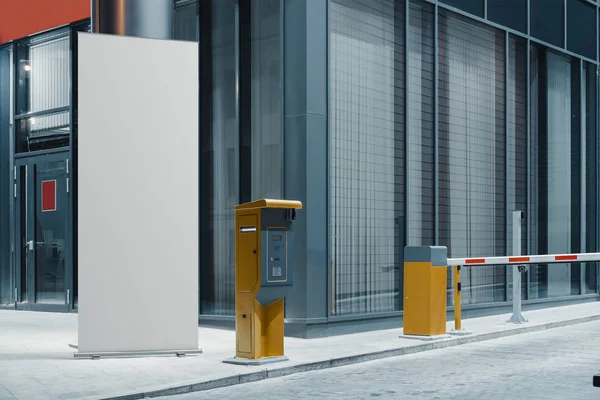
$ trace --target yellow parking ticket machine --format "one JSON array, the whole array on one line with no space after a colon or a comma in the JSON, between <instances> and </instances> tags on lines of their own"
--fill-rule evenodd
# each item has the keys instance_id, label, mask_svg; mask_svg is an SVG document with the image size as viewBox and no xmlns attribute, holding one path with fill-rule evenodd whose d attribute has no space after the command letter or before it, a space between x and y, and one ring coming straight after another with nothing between
<instances>
[{"instance_id":1,"label":"yellow parking ticket machine","mask_svg":"<svg viewBox=\"0 0 600 400\"><path fill-rule=\"evenodd\" d=\"M294 262L290 257L292 226L297 210L302 208L301 202L297 201L264 199L235 206L236 226L236 257L235 284L236 296L235 300L236 342L236 357L224 361L230 363L252 365L258 365L271 362L287 360L284 354L284 299L292 285Z\"/></svg>"}]
</instances>

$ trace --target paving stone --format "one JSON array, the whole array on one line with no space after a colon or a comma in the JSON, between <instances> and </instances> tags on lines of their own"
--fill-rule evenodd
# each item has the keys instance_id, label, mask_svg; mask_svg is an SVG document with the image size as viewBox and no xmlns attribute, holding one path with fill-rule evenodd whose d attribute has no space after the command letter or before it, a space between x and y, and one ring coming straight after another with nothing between
<instances>
[{"instance_id":1,"label":"paving stone","mask_svg":"<svg viewBox=\"0 0 600 400\"><path fill-rule=\"evenodd\" d=\"M209 328L199 328L199 344L205 351L200 355L181 358L173 357L156 357L89 360L77 360L73 358L73 350L67 346L77 337L77 314L0 311L0 384L6 388L10 396L21 400L34 397L39 400L61 398L71 400L88 399L93 400L126 394L145 393L188 385L195 388L214 387L217 383L232 384L259 379L269 381L274 377L283 376L291 382L301 382L303 374L297 372L320 369L322 373L356 367L352 365L328 370L322 369L394 355L405 354L395 360L407 358L417 360L409 368L433 362L430 354L440 351L448 351L471 346L471 356L479 360L478 368L483 369L495 365L495 360L484 357L490 350L486 347L477 347L488 342L469 344L421 353L411 354L418 350L461 343L531 330L545 330L548 325L558 326L588 319L600 319L600 302L524 312L531 322L523 327L505 323L510 315L501 315L465 320L463 326L474 333L473 337L453 338L448 341L428 342L424 347L421 341L400 339L401 329L396 329L308 340L292 338L285 338L286 354L291 360L276 365L251 367L230 365L221 362L235 354L235 332ZM548 346L544 354L537 354L535 348L525 347L520 354L512 354L512 350L505 348L505 356L512 355L515 363L525 363L534 352L542 365L561 355L560 346ZM349 398L364 396L381 397L386 395L385 391L367 389L359 385ZM581 355L580 359L562 361L574 371L583 360L590 362L598 360L595 353ZM448 366L437 371L440 378L452 381L455 361L451 361ZM284 397L303 396L302 392L275 391ZM324 393L346 393L343 389L323 386ZM370 383L384 385L386 379L370 376ZM563 328L569 333L579 325ZM505 396L512 399L511 392L506 391ZM256 383L243 383L242 388ZM415 375L415 382L422 380ZM447 328L452 329L452 321Z\"/></svg>"},{"instance_id":2,"label":"paving stone","mask_svg":"<svg viewBox=\"0 0 600 400\"><path fill-rule=\"evenodd\" d=\"M420 399L481 400L526 399L543 400L586 399L600 398L600 389L592 386L592 376L600 371L600 348L597 344L597 333L600 329L600 321L550 330L426 352L319 371L315 371L168 398L172 400L233 399L259 397L264 400L287 398L352 399Z\"/></svg>"}]
</instances>

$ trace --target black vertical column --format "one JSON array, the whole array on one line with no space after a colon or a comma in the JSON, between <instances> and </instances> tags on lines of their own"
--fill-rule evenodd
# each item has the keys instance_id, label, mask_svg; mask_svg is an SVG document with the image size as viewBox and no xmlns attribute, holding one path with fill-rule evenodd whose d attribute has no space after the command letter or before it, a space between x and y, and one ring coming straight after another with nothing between
<instances>
[{"instance_id":1,"label":"black vertical column","mask_svg":"<svg viewBox=\"0 0 600 400\"><path fill-rule=\"evenodd\" d=\"M244 203L256 200L251 198L251 177L252 173L251 154L251 132L252 126L251 117L252 113L251 92L252 60L251 43L251 2L248 0L239 0L239 100L239 148L240 156L239 185L240 203Z\"/></svg>"},{"instance_id":2,"label":"black vertical column","mask_svg":"<svg viewBox=\"0 0 600 400\"><path fill-rule=\"evenodd\" d=\"M581 236L582 232L581 219L581 208L582 204L581 193L581 185L584 184L581 180L581 104L581 67L579 59L572 57L571 62L571 157L571 235L570 239L571 243L571 253L579 253L582 251L581 244ZM570 265L571 275L571 294L574 295L580 294L580 287L581 271L580 264L576 263Z\"/></svg>"},{"instance_id":3,"label":"black vertical column","mask_svg":"<svg viewBox=\"0 0 600 400\"><path fill-rule=\"evenodd\" d=\"M214 235L212 230L214 217L212 213L213 208L213 138L212 131L213 97L212 22L212 1L203 1L198 5L200 34L199 55L200 108L199 112L200 120L200 136L199 140L200 150L200 185L199 202L200 230L199 234L200 242L200 306L199 311L203 314L203 302L214 302Z\"/></svg>"},{"instance_id":4,"label":"black vertical column","mask_svg":"<svg viewBox=\"0 0 600 400\"><path fill-rule=\"evenodd\" d=\"M547 64L547 54L545 49L539 47L538 56L539 57L538 64L538 138L538 200L538 245L537 254L548 254L548 209L546 200L548 195L548 128L547 111L548 107L547 94L548 89ZM547 264L540 264L537 273L537 282L539 286L538 298L543 298L547 297L548 283L548 271Z\"/></svg>"},{"instance_id":5,"label":"black vertical column","mask_svg":"<svg viewBox=\"0 0 600 400\"><path fill-rule=\"evenodd\" d=\"M598 178L598 136L597 113L597 88L596 65L586 64L586 110L586 182L584 183L586 186L586 252L598 252L597 242L598 222L598 200L596 196L597 192ZM590 282L596 282L596 273L593 267L599 263L587 263L586 276L587 288L591 287ZM596 285L592 286L595 290Z\"/></svg>"}]
</instances>

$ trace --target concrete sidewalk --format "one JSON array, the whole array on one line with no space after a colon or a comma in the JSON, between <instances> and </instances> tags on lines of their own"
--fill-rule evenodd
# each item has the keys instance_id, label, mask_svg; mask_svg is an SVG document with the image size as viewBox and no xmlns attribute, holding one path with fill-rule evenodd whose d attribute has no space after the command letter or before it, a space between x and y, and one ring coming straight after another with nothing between
<instances>
[{"instance_id":1,"label":"concrete sidewalk","mask_svg":"<svg viewBox=\"0 0 600 400\"><path fill-rule=\"evenodd\" d=\"M0 399L139 399L220 387L312 370L332 367L485 340L596 320L600 320L600 301L569 306L529 311L525 313L530 322L523 325L507 324L509 314L470 319L463 321L464 328L473 331L472 335L427 342L400 338L401 329L397 329L309 340L286 337L286 353L291 361L264 366L250 367L226 364L221 361L234 355L235 332L204 328L199 329L200 346L205 353L197 356L86 360L75 360L68 343L77 340L77 315L27 312L0 311ZM449 321L448 330L452 329L453 323Z\"/></svg>"}]
</instances>

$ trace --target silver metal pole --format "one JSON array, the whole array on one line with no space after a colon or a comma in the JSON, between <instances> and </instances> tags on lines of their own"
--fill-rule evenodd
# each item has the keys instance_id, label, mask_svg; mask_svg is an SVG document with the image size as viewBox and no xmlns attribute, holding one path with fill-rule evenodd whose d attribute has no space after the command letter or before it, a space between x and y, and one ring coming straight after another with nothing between
<instances>
[{"instance_id":1,"label":"silver metal pole","mask_svg":"<svg viewBox=\"0 0 600 400\"><path fill-rule=\"evenodd\" d=\"M518 265L513 265L513 314L508 322L520 324L528 321L521 313L521 273ZM521 225L524 218L524 213L521 211L513 211L513 256L517 256L521 255Z\"/></svg>"}]
</instances>

